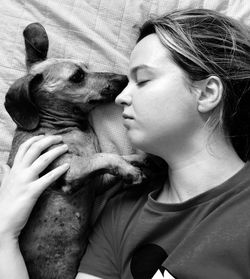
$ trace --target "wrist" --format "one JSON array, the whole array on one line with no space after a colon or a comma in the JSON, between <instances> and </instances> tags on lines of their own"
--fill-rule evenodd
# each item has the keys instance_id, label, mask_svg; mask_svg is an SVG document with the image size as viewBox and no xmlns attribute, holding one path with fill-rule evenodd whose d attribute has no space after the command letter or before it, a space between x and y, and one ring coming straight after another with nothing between
<instances>
[{"instance_id":1,"label":"wrist","mask_svg":"<svg viewBox=\"0 0 250 279\"><path fill-rule=\"evenodd\" d=\"M18 243L18 237L15 236L6 232L1 232L0 230L0 250L2 247L17 245Z\"/></svg>"},{"instance_id":2,"label":"wrist","mask_svg":"<svg viewBox=\"0 0 250 279\"><path fill-rule=\"evenodd\" d=\"M10 218L3 216L3 218L1 218L0 229L0 244L3 242L13 242L17 241L18 243L18 239L20 232L15 229L16 225L16 224L13 223L14 220Z\"/></svg>"}]
</instances>

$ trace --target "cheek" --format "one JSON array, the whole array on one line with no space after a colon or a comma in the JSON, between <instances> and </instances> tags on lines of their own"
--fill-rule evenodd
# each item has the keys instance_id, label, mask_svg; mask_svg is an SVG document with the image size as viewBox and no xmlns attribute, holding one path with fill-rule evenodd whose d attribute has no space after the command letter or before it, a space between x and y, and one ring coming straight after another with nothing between
<instances>
[{"instance_id":1,"label":"cheek","mask_svg":"<svg viewBox=\"0 0 250 279\"><path fill-rule=\"evenodd\" d=\"M183 99L184 94L192 94L189 92L180 92L173 90L170 92L152 92L147 97L145 96L134 100L134 107L136 111L137 121L136 125L128 133L129 136L133 144L142 149L149 151L150 146L161 145L168 142L168 143L173 142L178 138L185 138L191 135L200 124L200 118L196 109L196 103L191 95L187 95Z\"/></svg>"},{"instance_id":2,"label":"cheek","mask_svg":"<svg viewBox=\"0 0 250 279\"><path fill-rule=\"evenodd\" d=\"M154 144L156 137L160 136L164 125L161 124L166 122L166 114L163 112L164 110L160 102L156 102L155 98L152 97L153 93L152 95L148 96L143 95L143 97L138 95L133 101L133 108L136 117L135 121L131 123L127 132L130 140L134 146L147 152L149 145Z\"/></svg>"},{"instance_id":3,"label":"cheek","mask_svg":"<svg viewBox=\"0 0 250 279\"><path fill-rule=\"evenodd\" d=\"M188 93L177 90L166 90L164 91L155 89L147 92L147 93L136 96L133 101L136 116L138 117L138 121L141 121L146 127L150 127L152 129L156 129L160 126L173 123L174 124L181 122L194 111L194 107L190 96L184 98L180 95Z\"/></svg>"}]
</instances>

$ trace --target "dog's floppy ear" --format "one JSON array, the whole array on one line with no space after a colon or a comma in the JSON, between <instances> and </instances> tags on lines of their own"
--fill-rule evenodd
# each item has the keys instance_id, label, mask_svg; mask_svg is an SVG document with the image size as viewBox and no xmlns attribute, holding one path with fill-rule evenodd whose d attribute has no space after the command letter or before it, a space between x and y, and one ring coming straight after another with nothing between
<instances>
[{"instance_id":1,"label":"dog's floppy ear","mask_svg":"<svg viewBox=\"0 0 250 279\"><path fill-rule=\"evenodd\" d=\"M35 76L29 74L15 81L13 85L9 89L6 95L5 100L5 107L7 111L19 128L21 128L28 131L33 130L38 126L40 118L39 117L39 113L37 108L32 100L31 92L35 86L40 83L42 79L42 75L38 74Z\"/></svg>"},{"instance_id":2,"label":"dog's floppy ear","mask_svg":"<svg viewBox=\"0 0 250 279\"><path fill-rule=\"evenodd\" d=\"M47 54L49 45L49 42L48 37L46 31L43 26L39 23L31 23L24 29L23 34L25 43L26 57L26 65L28 70L29 70L31 66L35 63L43 61L47 58Z\"/></svg>"}]
</instances>

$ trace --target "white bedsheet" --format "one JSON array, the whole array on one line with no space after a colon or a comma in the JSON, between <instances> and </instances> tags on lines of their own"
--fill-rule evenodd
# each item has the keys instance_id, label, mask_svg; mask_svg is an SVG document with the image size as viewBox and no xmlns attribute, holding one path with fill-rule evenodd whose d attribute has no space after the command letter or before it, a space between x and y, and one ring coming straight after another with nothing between
<instances>
[{"instance_id":1,"label":"white bedsheet","mask_svg":"<svg viewBox=\"0 0 250 279\"><path fill-rule=\"evenodd\" d=\"M50 45L48 56L51 57L81 59L94 71L106 71L126 74L129 55L136 41L139 28L144 21L149 18L150 14L159 14L179 8L204 8L215 9L233 17L240 19L250 26L250 2L246 0L140 0L19 0L0 0L0 39L1 43L0 52L0 165L5 163L7 159L15 126L5 110L3 105L6 92L13 81L25 74L24 53L24 46L22 34L23 29L31 22L40 22L46 29L49 35ZM103 151L110 152L117 152L121 154L127 154L133 152L130 144L126 137L125 131L121 123L120 108L110 104L101 110L96 110L93 117L93 122L98 133Z\"/></svg>"}]
</instances>

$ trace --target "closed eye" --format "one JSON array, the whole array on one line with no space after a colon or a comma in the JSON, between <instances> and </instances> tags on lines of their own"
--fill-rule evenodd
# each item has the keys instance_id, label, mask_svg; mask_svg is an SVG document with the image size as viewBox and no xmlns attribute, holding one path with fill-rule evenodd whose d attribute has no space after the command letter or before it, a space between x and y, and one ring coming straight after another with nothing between
<instances>
[{"instance_id":1,"label":"closed eye","mask_svg":"<svg viewBox=\"0 0 250 279\"><path fill-rule=\"evenodd\" d=\"M138 86L142 86L146 84L146 83L150 81L151 80L142 80L144 81L140 81L136 83L137 85Z\"/></svg>"},{"instance_id":2,"label":"closed eye","mask_svg":"<svg viewBox=\"0 0 250 279\"><path fill-rule=\"evenodd\" d=\"M75 83L79 83L83 81L85 76L85 74L82 68L79 67L69 79L70 82Z\"/></svg>"}]
</instances>

